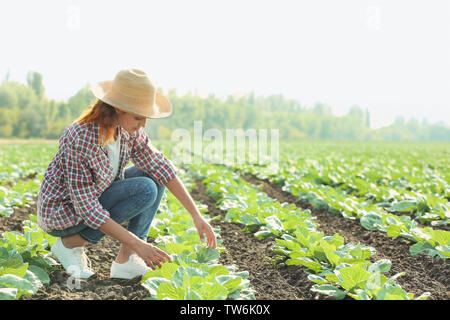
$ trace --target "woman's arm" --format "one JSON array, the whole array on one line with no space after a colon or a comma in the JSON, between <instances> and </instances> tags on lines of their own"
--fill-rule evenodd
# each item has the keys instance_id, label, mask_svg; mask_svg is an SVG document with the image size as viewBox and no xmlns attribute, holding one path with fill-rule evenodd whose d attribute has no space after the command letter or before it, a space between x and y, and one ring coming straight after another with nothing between
<instances>
[{"instance_id":1,"label":"woman's arm","mask_svg":"<svg viewBox=\"0 0 450 320\"><path fill-rule=\"evenodd\" d=\"M178 177L175 177L166 184L166 186L171 192L180 202L184 207L190 214L197 229L201 240L203 242L206 235L207 243L208 247L216 248L217 244L216 236L212 228L208 222L202 217L198 209L189 193L182 182Z\"/></svg>"},{"instance_id":2,"label":"woman's arm","mask_svg":"<svg viewBox=\"0 0 450 320\"><path fill-rule=\"evenodd\" d=\"M184 185L176 175L178 170L171 161L166 158L160 151L153 147L149 138L145 131L141 128L137 133L132 145L130 158L135 166L147 173L152 179L160 185L165 185L187 210L191 215L200 237L203 242L206 235L208 247L216 248L216 237L211 226L201 215L198 209Z\"/></svg>"}]
</instances>

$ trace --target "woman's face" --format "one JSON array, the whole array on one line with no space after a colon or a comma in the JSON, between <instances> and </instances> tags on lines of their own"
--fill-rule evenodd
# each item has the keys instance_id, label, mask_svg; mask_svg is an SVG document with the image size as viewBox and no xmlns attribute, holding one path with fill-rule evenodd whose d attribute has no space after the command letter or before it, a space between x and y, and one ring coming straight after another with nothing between
<instances>
[{"instance_id":1,"label":"woman's face","mask_svg":"<svg viewBox=\"0 0 450 320\"><path fill-rule=\"evenodd\" d=\"M145 127L147 118L142 116L130 113L128 113L124 111L116 109L118 116L118 124L130 134L132 135L133 134L142 127Z\"/></svg>"}]
</instances>

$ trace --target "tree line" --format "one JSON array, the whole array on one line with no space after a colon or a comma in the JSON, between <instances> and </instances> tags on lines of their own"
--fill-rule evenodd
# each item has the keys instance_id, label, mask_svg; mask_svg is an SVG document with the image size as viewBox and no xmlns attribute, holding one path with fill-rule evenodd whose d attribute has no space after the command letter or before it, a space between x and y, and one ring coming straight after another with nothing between
<instances>
[{"instance_id":1,"label":"tree line","mask_svg":"<svg viewBox=\"0 0 450 320\"><path fill-rule=\"evenodd\" d=\"M153 139L170 139L173 131L182 128L192 131L194 127L194 121L202 121L203 130L214 128L225 131L227 129L279 129L281 139L384 141L450 141L450 128L441 123L433 124L413 119L409 120L399 117L390 125L379 129L370 129L370 113L356 105L351 107L345 116L334 116L329 105L319 102L312 108L306 108L296 100L286 98L281 95L257 96L253 93L240 96L229 95L225 100L212 95L201 97L191 93L180 95L173 88L164 93L173 104L174 112L170 117L163 119L149 120L147 130ZM41 74L36 72L28 72L26 84L4 80L0 86L0 138L36 138L57 139L65 127L76 119L95 99L87 84L66 101L55 101L46 97Z\"/></svg>"}]
</instances>

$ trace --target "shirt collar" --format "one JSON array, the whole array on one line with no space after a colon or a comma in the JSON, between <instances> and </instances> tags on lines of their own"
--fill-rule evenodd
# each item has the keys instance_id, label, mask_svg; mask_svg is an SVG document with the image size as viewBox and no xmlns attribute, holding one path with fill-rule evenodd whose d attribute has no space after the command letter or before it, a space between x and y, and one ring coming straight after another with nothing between
<instances>
[{"instance_id":1,"label":"shirt collar","mask_svg":"<svg viewBox=\"0 0 450 320\"><path fill-rule=\"evenodd\" d=\"M118 130L120 132L118 132L122 139L126 139L124 140L129 141L131 137L131 135L124 129L120 126L119 125Z\"/></svg>"}]
</instances>

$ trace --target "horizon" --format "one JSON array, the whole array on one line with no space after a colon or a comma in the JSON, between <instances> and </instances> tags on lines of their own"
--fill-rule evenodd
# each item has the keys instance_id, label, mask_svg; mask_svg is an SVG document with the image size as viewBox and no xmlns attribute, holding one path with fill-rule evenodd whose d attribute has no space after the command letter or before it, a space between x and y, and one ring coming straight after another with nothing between
<instances>
[{"instance_id":1,"label":"horizon","mask_svg":"<svg viewBox=\"0 0 450 320\"><path fill-rule=\"evenodd\" d=\"M213 97L222 101L226 101L227 97L230 95L238 98L252 93L255 94L255 97L266 98L271 95L259 95L254 92L248 92L244 93L240 92L234 93L230 93L227 95L219 96L213 93L199 93L196 89L192 90L188 90L182 93L181 93L175 88L164 88L165 91L176 89L176 95L180 97L186 94L190 94L193 96L201 98L207 98L211 95L215 96ZM419 119L414 117L408 118L402 115L397 115L397 117L401 117L406 122L413 120L418 120L421 124L425 123L429 125L436 125L450 127L443 119L433 122L430 121L425 117ZM72 95L66 98L60 99L55 99L47 96L47 95L44 89L44 94L48 99L53 100L59 102L66 102L71 97L76 94L76 92ZM373 130L379 129L393 125L396 119L395 118L392 122L385 125L374 128L372 122L369 128ZM310 106L306 106L296 99L291 98L299 103L300 103L301 107L304 107L309 110L313 109L314 105ZM332 110L332 115L336 117L345 116L348 112L344 114L338 115L334 113L334 110ZM17 81L18 82L27 85L26 81ZM367 110L359 106L364 113ZM316 103L327 103L325 102L317 101ZM286 97L282 95L282 97L286 99L291 99ZM15 81L17 80L8 80L11 81ZM371 117L370 111L369 113L370 117ZM45 83L44 88L45 90Z\"/></svg>"},{"instance_id":2,"label":"horizon","mask_svg":"<svg viewBox=\"0 0 450 320\"><path fill-rule=\"evenodd\" d=\"M415 119L422 123L425 117L428 123L442 122L450 127L450 3L444 0L428 1L363 1L349 0L338 3L327 0L314 2L270 1L230 1L226 3L198 0L187 3L180 1L158 1L153 3L134 1L121 2L99 1L87 3L80 0L58 1L45 0L38 2L22 0L0 5L0 32L8 50L0 51L0 80L4 79L9 69L11 81L26 83L26 73L31 70L42 74L45 94L50 100L65 101L85 85L114 78L116 72L124 67L138 68L147 72L163 90L175 89L179 95L189 92L204 96L211 94L219 98L253 92L257 96L281 95L287 99L293 99L306 108L312 108L319 102L329 105L335 117L347 114L351 106L357 105L363 110L369 109L372 130L389 125L400 115L406 120ZM104 47L106 52L95 55L95 49Z\"/></svg>"}]
</instances>

